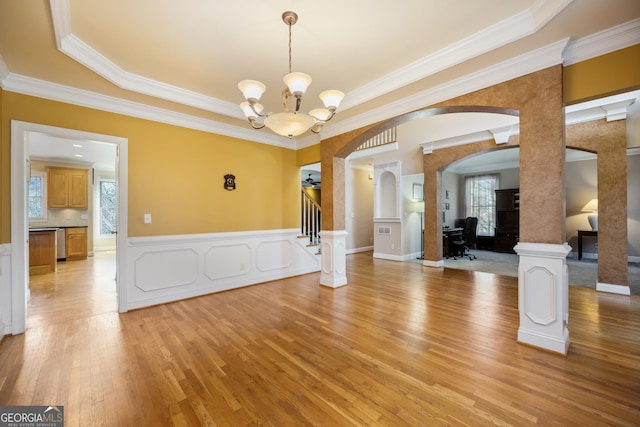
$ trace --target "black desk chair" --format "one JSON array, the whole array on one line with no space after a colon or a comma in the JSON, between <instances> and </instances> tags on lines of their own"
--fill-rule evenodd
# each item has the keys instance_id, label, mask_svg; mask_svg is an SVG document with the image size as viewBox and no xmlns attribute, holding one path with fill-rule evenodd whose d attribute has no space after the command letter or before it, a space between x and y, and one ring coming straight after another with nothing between
<instances>
[{"instance_id":1,"label":"black desk chair","mask_svg":"<svg viewBox=\"0 0 640 427\"><path fill-rule=\"evenodd\" d=\"M467 257L471 260L477 259L476 255L470 253L470 248L475 248L477 240L477 227L478 217L466 217L464 224L463 231L460 235L452 236L451 244L451 248L450 250L454 259L458 256L463 257Z\"/></svg>"}]
</instances>

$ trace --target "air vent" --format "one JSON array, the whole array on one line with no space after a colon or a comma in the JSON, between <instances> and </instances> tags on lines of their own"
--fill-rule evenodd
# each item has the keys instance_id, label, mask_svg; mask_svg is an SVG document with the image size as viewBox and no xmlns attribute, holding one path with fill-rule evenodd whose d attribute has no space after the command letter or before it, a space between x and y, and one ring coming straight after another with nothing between
<instances>
[{"instance_id":1,"label":"air vent","mask_svg":"<svg viewBox=\"0 0 640 427\"><path fill-rule=\"evenodd\" d=\"M378 228L378 234L383 235L390 235L391 233L391 229L390 227L380 226Z\"/></svg>"}]
</instances>

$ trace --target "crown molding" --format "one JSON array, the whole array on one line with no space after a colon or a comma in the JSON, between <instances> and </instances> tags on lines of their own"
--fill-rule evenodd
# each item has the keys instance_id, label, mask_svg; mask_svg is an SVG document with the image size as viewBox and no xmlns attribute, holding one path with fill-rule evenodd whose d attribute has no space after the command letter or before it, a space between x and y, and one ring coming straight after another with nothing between
<instances>
[{"instance_id":1,"label":"crown molding","mask_svg":"<svg viewBox=\"0 0 640 427\"><path fill-rule=\"evenodd\" d=\"M343 111L379 96L500 47L536 32L574 0L537 0L532 7L516 15L423 58L381 78L371 82L347 94L341 108ZM70 0L50 0L53 24L58 49L68 56L119 87L129 90L237 118L243 118L237 105L164 83L133 74L121 68L73 34L71 29L70 8Z\"/></svg>"},{"instance_id":2,"label":"crown molding","mask_svg":"<svg viewBox=\"0 0 640 427\"><path fill-rule=\"evenodd\" d=\"M640 42L640 18L604 31L570 42L566 39L495 65L474 73L354 117L326 125L320 135L312 134L294 141L277 135L222 123L77 89L11 73L0 55L0 85L3 89L38 97L180 126L290 149L298 149L317 144L324 139L421 108L561 63L567 64L608 53ZM218 109L228 116L243 118L235 104L224 103L216 99L127 73L117 67L109 69L110 62L94 55L95 51L71 34L69 23L69 0L50 0L57 44L95 62L92 66L106 68L111 76L132 85L132 90L142 89L157 97L173 97L172 101L210 111ZM520 23L531 28L541 27L558 12L568 5L571 1L555 0L540 0L518 18ZM486 46L491 36L500 36L493 27L486 30L476 45L467 39L468 44L457 48L464 51L474 46ZM508 25L512 19L496 25L503 26L513 35L513 28ZM420 64L415 63L407 68L418 69ZM357 95L358 89L347 96ZM533 23L526 23L523 16Z\"/></svg>"},{"instance_id":3,"label":"crown molding","mask_svg":"<svg viewBox=\"0 0 640 427\"><path fill-rule=\"evenodd\" d=\"M567 66L580 62L640 43L640 18L628 22L599 32L571 42L570 43L564 58L564 65Z\"/></svg>"},{"instance_id":4,"label":"crown molding","mask_svg":"<svg viewBox=\"0 0 640 427\"><path fill-rule=\"evenodd\" d=\"M8 77L10 74L9 70L1 55L0 56L0 88L1 86L4 90L4 82Z\"/></svg>"},{"instance_id":5,"label":"crown molding","mask_svg":"<svg viewBox=\"0 0 640 427\"><path fill-rule=\"evenodd\" d=\"M10 73L2 82L3 88L8 91L100 110L183 127L256 142L292 149L296 149L295 141L274 134L257 132L251 128L240 127L155 107L118 98L100 94Z\"/></svg>"},{"instance_id":6,"label":"crown molding","mask_svg":"<svg viewBox=\"0 0 640 427\"><path fill-rule=\"evenodd\" d=\"M339 135L364 126L394 117L468 93L478 90L534 72L562 63L562 54L566 47L569 39L564 39L528 53L494 65L477 72L415 94L411 96L345 120L324 127L322 133L322 139Z\"/></svg>"},{"instance_id":7,"label":"crown molding","mask_svg":"<svg viewBox=\"0 0 640 427\"><path fill-rule=\"evenodd\" d=\"M124 89L186 105L240 119L245 118L236 104L224 101L195 92L137 75L122 69L76 36L72 34L70 26L70 9L69 0L50 0L55 36L58 49L63 53L117 86Z\"/></svg>"},{"instance_id":8,"label":"crown molding","mask_svg":"<svg viewBox=\"0 0 640 427\"><path fill-rule=\"evenodd\" d=\"M513 42L536 32L574 0L538 0L530 8L522 12L474 34L449 46L371 82L346 94L340 109L343 111L451 67Z\"/></svg>"}]
</instances>

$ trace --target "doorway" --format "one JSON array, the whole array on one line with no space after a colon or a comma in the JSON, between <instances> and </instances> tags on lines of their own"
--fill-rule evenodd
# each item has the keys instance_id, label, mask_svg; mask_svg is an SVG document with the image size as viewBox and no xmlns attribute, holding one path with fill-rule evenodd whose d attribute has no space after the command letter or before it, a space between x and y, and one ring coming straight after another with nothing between
<instances>
[{"instance_id":1,"label":"doorway","mask_svg":"<svg viewBox=\"0 0 640 427\"><path fill-rule=\"evenodd\" d=\"M92 141L116 145L116 155L115 177L118 189L116 197L117 204L116 267L116 287L119 312L127 311L126 298L126 284L124 267L126 258L127 219L128 169L128 140L125 138L19 121L11 121L11 159L12 163L11 182L11 229L12 255L11 288L12 292L11 305L11 333L16 334L26 332L27 304L29 297L28 236L27 210L26 212L28 193L27 184L30 176L28 161L29 151L28 147L30 134L37 133L49 135L56 138Z\"/></svg>"}]
</instances>

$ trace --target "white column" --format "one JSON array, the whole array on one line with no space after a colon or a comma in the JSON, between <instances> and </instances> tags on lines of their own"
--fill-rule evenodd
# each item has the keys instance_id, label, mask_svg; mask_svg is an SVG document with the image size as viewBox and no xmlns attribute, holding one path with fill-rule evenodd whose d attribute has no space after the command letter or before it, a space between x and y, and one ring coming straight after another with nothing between
<instances>
[{"instance_id":1,"label":"white column","mask_svg":"<svg viewBox=\"0 0 640 427\"><path fill-rule=\"evenodd\" d=\"M566 355L570 344L568 327L568 271L566 263L566 256L572 250L568 244L518 243L514 249L519 254L518 283L520 323L518 333L519 342Z\"/></svg>"},{"instance_id":2,"label":"white column","mask_svg":"<svg viewBox=\"0 0 640 427\"><path fill-rule=\"evenodd\" d=\"M349 234L344 230L323 230L320 232L321 242L321 273L320 284L329 287L336 288L347 284L346 269L346 236Z\"/></svg>"}]
</instances>

